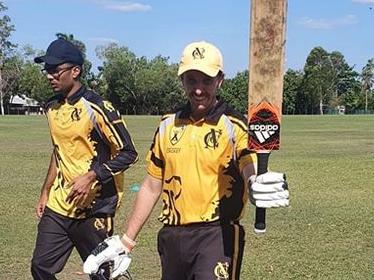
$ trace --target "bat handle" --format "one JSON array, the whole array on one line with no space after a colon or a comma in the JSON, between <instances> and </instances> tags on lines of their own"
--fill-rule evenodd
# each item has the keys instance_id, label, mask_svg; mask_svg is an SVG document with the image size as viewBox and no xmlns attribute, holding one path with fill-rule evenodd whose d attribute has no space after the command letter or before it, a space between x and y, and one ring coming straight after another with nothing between
<instances>
[{"instance_id":1,"label":"bat handle","mask_svg":"<svg viewBox=\"0 0 374 280\"><path fill-rule=\"evenodd\" d=\"M257 206L255 216L254 232L257 234L262 234L266 232L266 209L264 208L258 208ZM258 163L258 169L257 174L260 175L266 173L268 170L268 162L270 154L270 152L264 152L262 151L257 153Z\"/></svg>"}]
</instances>

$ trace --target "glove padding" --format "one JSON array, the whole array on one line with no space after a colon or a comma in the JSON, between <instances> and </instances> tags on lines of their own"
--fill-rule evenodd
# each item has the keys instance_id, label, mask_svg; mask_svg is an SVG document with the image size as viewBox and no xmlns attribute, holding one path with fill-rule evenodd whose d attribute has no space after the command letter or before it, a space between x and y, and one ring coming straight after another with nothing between
<instances>
[{"instance_id":1,"label":"glove padding","mask_svg":"<svg viewBox=\"0 0 374 280\"><path fill-rule=\"evenodd\" d=\"M97 273L101 265L106 262L113 261L114 263L112 273L112 277L114 278L124 273L128 268L130 264L131 260L130 256L128 255L130 250L122 243L119 236L116 235L111 237L107 238L97 246L87 258L83 265L83 269L84 273L91 274Z\"/></svg>"},{"instance_id":2,"label":"glove padding","mask_svg":"<svg viewBox=\"0 0 374 280\"><path fill-rule=\"evenodd\" d=\"M288 186L285 177L283 173L272 172L268 172L257 176L252 176L249 178L250 190L250 199L251 203L257 207L262 208L268 208L285 207L289 205L289 195Z\"/></svg>"},{"instance_id":3,"label":"glove padding","mask_svg":"<svg viewBox=\"0 0 374 280\"><path fill-rule=\"evenodd\" d=\"M127 270L131 262L131 258L127 255L129 254L123 254L116 257L115 257L113 261L114 261L113 267L111 275L112 279L114 279L119 276L124 275L128 275L128 271Z\"/></svg>"}]
</instances>

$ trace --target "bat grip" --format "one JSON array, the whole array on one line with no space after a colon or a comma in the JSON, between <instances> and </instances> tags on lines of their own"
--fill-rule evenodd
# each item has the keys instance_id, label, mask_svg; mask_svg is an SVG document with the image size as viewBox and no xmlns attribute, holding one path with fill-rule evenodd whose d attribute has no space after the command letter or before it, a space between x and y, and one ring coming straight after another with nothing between
<instances>
[{"instance_id":1,"label":"bat grip","mask_svg":"<svg viewBox=\"0 0 374 280\"><path fill-rule=\"evenodd\" d=\"M265 233L266 231L266 209L264 208L256 208L255 218L254 231L254 232L258 234ZM270 152L259 152L257 153L258 163L258 169L257 174L260 175L266 173L268 170L268 162L270 154Z\"/></svg>"}]
</instances>

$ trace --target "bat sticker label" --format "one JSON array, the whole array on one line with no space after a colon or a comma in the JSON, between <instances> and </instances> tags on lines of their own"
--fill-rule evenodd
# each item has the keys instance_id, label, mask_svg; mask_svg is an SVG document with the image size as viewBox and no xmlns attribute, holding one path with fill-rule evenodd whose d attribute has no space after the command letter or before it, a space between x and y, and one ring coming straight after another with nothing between
<instances>
[{"instance_id":1,"label":"bat sticker label","mask_svg":"<svg viewBox=\"0 0 374 280\"><path fill-rule=\"evenodd\" d=\"M263 102L251 108L250 107L249 122L248 126L249 130L249 143L248 147L252 150L278 150L280 142L280 120L279 109L270 103L268 102Z\"/></svg>"}]
</instances>

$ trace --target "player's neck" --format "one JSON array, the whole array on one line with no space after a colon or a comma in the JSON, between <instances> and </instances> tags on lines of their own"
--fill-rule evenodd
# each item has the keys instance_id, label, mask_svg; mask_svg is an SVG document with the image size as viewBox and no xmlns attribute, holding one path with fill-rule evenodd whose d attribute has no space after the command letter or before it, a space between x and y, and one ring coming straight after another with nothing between
<instances>
[{"instance_id":1,"label":"player's neck","mask_svg":"<svg viewBox=\"0 0 374 280\"><path fill-rule=\"evenodd\" d=\"M199 120L204 120L204 119L212 110L216 105L218 102L218 100L216 98L208 107L202 108L197 108L193 109L190 116L193 121L196 122L201 121Z\"/></svg>"},{"instance_id":2,"label":"player's neck","mask_svg":"<svg viewBox=\"0 0 374 280\"><path fill-rule=\"evenodd\" d=\"M76 81L70 89L64 94L65 98L66 99L75 94L82 86L82 84L78 81Z\"/></svg>"}]
</instances>

